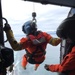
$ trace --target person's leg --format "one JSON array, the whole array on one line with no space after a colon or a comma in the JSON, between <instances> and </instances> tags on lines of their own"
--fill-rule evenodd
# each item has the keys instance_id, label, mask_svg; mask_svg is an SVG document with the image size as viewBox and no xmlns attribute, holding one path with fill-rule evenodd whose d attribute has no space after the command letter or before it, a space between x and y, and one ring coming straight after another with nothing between
<instances>
[{"instance_id":1,"label":"person's leg","mask_svg":"<svg viewBox=\"0 0 75 75\"><path fill-rule=\"evenodd\" d=\"M35 64L35 66L34 70L36 71L38 67L40 64Z\"/></svg>"},{"instance_id":2,"label":"person's leg","mask_svg":"<svg viewBox=\"0 0 75 75\"><path fill-rule=\"evenodd\" d=\"M25 54L22 59L22 66L25 70L26 68L27 62L27 58Z\"/></svg>"}]
</instances>

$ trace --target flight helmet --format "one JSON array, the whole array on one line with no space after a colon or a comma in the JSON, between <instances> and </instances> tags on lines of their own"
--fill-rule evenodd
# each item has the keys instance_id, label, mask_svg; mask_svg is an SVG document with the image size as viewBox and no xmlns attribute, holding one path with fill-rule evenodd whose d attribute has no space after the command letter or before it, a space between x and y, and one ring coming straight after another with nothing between
<instances>
[{"instance_id":1,"label":"flight helmet","mask_svg":"<svg viewBox=\"0 0 75 75\"><path fill-rule=\"evenodd\" d=\"M65 39L69 38L71 41L75 41L75 17L74 16L72 17L66 18L58 27L56 33L58 37Z\"/></svg>"},{"instance_id":2,"label":"flight helmet","mask_svg":"<svg viewBox=\"0 0 75 75\"><path fill-rule=\"evenodd\" d=\"M37 27L36 22L34 22L30 20L26 22L25 22L23 26L22 25L22 30L25 34L30 35L28 34L33 34L37 29Z\"/></svg>"}]
</instances>

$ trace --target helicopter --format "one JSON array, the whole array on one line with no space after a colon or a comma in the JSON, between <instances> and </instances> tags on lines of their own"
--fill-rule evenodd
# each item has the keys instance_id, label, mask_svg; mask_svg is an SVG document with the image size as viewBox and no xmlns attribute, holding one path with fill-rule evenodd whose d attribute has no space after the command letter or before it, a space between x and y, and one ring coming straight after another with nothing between
<instances>
[{"instance_id":1,"label":"helicopter","mask_svg":"<svg viewBox=\"0 0 75 75\"><path fill-rule=\"evenodd\" d=\"M69 16L75 14L75 8L74 10L75 4L75 0L70 0L66 1L62 0L63 1L57 0L23 0L26 1L30 1L44 4L47 5L45 4L49 4L61 6L71 7L71 9L67 17L71 17ZM0 26L1 24L0 29L0 37L1 35L0 40L0 44L4 45L4 40L3 27L2 17L2 13L1 0L0 1ZM66 43L66 40L62 40L60 48L60 64L63 59L63 55L64 55L66 51L65 52L66 48L66 45L67 47L68 43Z\"/></svg>"}]
</instances>

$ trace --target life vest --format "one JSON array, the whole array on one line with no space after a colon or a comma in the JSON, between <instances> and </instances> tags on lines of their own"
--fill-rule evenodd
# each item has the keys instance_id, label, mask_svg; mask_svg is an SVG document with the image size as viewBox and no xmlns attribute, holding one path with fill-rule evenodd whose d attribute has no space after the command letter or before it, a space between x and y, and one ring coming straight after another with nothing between
<instances>
[{"instance_id":1,"label":"life vest","mask_svg":"<svg viewBox=\"0 0 75 75\"><path fill-rule=\"evenodd\" d=\"M30 53L29 54L28 50L25 51L27 51L26 55L27 53L27 57L29 57L28 62L32 64L39 64L43 62L44 60L41 62L38 61L37 63L33 58L37 58L38 57L39 58L45 55L46 53L42 46L44 45L42 44L46 42L46 41L44 36L42 32L38 31L36 35L28 35L27 37L32 43L32 44L36 46L36 50L34 52Z\"/></svg>"}]
</instances>

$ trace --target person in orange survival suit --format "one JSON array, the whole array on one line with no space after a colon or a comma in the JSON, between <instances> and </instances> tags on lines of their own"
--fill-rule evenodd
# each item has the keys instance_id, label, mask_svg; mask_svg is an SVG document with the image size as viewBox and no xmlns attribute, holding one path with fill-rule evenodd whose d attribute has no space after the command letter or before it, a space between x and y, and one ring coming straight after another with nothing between
<instances>
[{"instance_id":1,"label":"person in orange survival suit","mask_svg":"<svg viewBox=\"0 0 75 75\"><path fill-rule=\"evenodd\" d=\"M60 24L60 25L57 29L57 35L61 38L65 39L66 41L69 45L66 49L68 49L67 52L67 53L60 64L50 64L52 65L45 64L44 68L49 71L54 72L58 72L62 74L60 75L64 75L65 74L66 75L75 75L75 34L74 36L75 32L75 17L71 17L66 19ZM64 73L64 74L63 74L63 73Z\"/></svg>"},{"instance_id":2,"label":"person in orange survival suit","mask_svg":"<svg viewBox=\"0 0 75 75\"><path fill-rule=\"evenodd\" d=\"M7 38L12 48L16 51L22 50L25 49L26 53L23 57L22 64L22 66L25 70L26 68L26 66L28 62L32 64L35 64L35 70L37 70L37 68L39 65L40 64L45 60L45 50L48 43L54 46L57 46L61 41L61 39L59 38L54 38L50 35L45 32L39 31L37 31L37 26L35 22L31 21L27 21L26 24L25 22L22 28L23 32L26 34L26 37L22 38L20 41L20 43L17 42L14 37L13 33L9 24L5 24L4 30L6 33Z\"/></svg>"}]
</instances>

